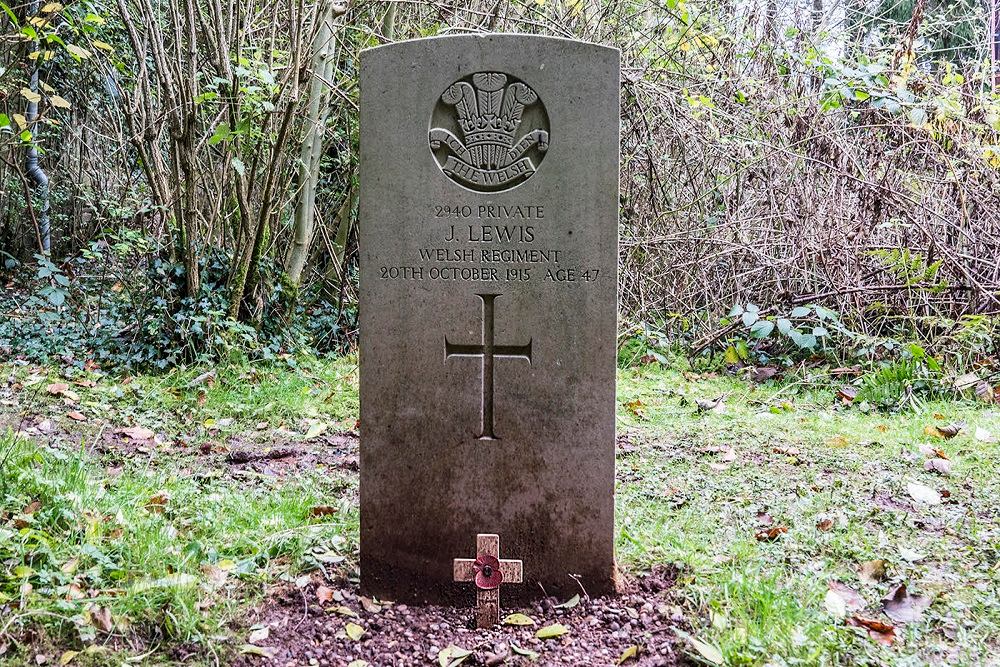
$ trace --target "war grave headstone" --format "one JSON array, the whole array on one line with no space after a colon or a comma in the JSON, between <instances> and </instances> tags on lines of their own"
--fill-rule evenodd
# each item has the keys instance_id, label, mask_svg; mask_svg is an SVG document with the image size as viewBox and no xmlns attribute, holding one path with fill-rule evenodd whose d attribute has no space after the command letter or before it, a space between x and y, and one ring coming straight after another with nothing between
<instances>
[{"instance_id":1,"label":"war grave headstone","mask_svg":"<svg viewBox=\"0 0 1000 667\"><path fill-rule=\"evenodd\" d=\"M525 597L585 590L593 596L614 591L614 483L620 53L615 49L558 38L493 34L439 37L392 44L364 51L361 60L360 344L361 440L361 589L382 599L440 602L464 599L472 581L479 591L481 613L496 616L491 606L499 593Z\"/></svg>"}]
</instances>

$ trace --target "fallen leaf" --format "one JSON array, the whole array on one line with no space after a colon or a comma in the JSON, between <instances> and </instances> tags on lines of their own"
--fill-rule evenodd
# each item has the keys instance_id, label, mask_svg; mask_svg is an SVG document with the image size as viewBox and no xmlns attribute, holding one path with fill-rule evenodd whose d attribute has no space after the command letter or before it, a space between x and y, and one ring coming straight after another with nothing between
<instances>
[{"instance_id":1,"label":"fallen leaf","mask_svg":"<svg viewBox=\"0 0 1000 667\"><path fill-rule=\"evenodd\" d=\"M846 385L839 388L836 396L843 404L848 405L854 402L858 392L858 390L855 386Z\"/></svg>"},{"instance_id":2,"label":"fallen leaf","mask_svg":"<svg viewBox=\"0 0 1000 667\"><path fill-rule=\"evenodd\" d=\"M788 527L781 525L759 531L755 534L755 538L759 541L773 541L779 538L783 534L788 532Z\"/></svg>"},{"instance_id":3,"label":"fallen leaf","mask_svg":"<svg viewBox=\"0 0 1000 667\"><path fill-rule=\"evenodd\" d=\"M827 443L830 447L837 448L842 448L847 447L850 443L848 439L843 435L836 435L828 440Z\"/></svg>"},{"instance_id":4,"label":"fallen leaf","mask_svg":"<svg viewBox=\"0 0 1000 667\"><path fill-rule=\"evenodd\" d=\"M628 660L636 657L638 653L638 646L634 645L631 645L623 651L618 660L616 664L620 665Z\"/></svg>"},{"instance_id":5,"label":"fallen leaf","mask_svg":"<svg viewBox=\"0 0 1000 667\"><path fill-rule=\"evenodd\" d=\"M69 385L65 383L52 383L46 386L46 391L51 395L60 396L69 389Z\"/></svg>"},{"instance_id":6,"label":"fallen leaf","mask_svg":"<svg viewBox=\"0 0 1000 667\"><path fill-rule=\"evenodd\" d=\"M578 593L564 602L553 606L553 608L560 609L571 609L577 606L580 602L580 597Z\"/></svg>"},{"instance_id":7,"label":"fallen leaf","mask_svg":"<svg viewBox=\"0 0 1000 667\"><path fill-rule=\"evenodd\" d=\"M867 629L870 637L877 642L886 646L891 646L896 639L895 628L891 625L878 620L859 616L855 616L847 620L848 625Z\"/></svg>"},{"instance_id":8,"label":"fallen leaf","mask_svg":"<svg viewBox=\"0 0 1000 667\"><path fill-rule=\"evenodd\" d=\"M153 431L147 428L139 426L132 426L134 427L121 428L117 430L117 433L124 435L135 441L147 441L153 439L155 435Z\"/></svg>"},{"instance_id":9,"label":"fallen leaf","mask_svg":"<svg viewBox=\"0 0 1000 667\"><path fill-rule=\"evenodd\" d=\"M917 596L909 594L904 582L893 590L887 597L883 599L884 611L889 618L898 623L905 623L918 621L933 600L927 596Z\"/></svg>"},{"instance_id":10,"label":"fallen leaf","mask_svg":"<svg viewBox=\"0 0 1000 667\"><path fill-rule=\"evenodd\" d=\"M334 507L325 505L310 507L309 514L310 516L315 517L327 516L335 514L337 510Z\"/></svg>"},{"instance_id":11,"label":"fallen leaf","mask_svg":"<svg viewBox=\"0 0 1000 667\"><path fill-rule=\"evenodd\" d=\"M71 419L75 421L82 422L87 421L87 417L79 411L71 411L67 412L66 416Z\"/></svg>"},{"instance_id":12,"label":"fallen leaf","mask_svg":"<svg viewBox=\"0 0 1000 667\"><path fill-rule=\"evenodd\" d=\"M349 663L347 667L369 667L370 663L364 660L359 659L353 661Z\"/></svg>"},{"instance_id":13,"label":"fallen leaf","mask_svg":"<svg viewBox=\"0 0 1000 667\"><path fill-rule=\"evenodd\" d=\"M831 518L820 519L816 524L816 528L822 532L827 532L833 528L834 522Z\"/></svg>"},{"instance_id":14,"label":"fallen leaf","mask_svg":"<svg viewBox=\"0 0 1000 667\"><path fill-rule=\"evenodd\" d=\"M345 626L345 631L348 637L354 641L360 640L366 632L364 628L359 625L349 621Z\"/></svg>"},{"instance_id":15,"label":"fallen leaf","mask_svg":"<svg viewBox=\"0 0 1000 667\"><path fill-rule=\"evenodd\" d=\"M328 602L332 602L333 598L334 591L328 587L323 585L319 585L316 590L316 596L321 605Z\"/></svg>"},{"instance_id":16,"label":"fallen leaf","mask_svg":"<svg viewBox=\"0 0 1000 667\"><path fill-rule=\"evenodd\" d=\"M537 660L540 654L536 652L522 647L515 642L511 641L510 646L513 652L519 655L527 657L529 660L533 661Z\"/></svg>"},{"instance_id":17,"label":"fallen leaf","mask_svg":"<svg viewBox=\"0 0 1000 667\"><path fill-rule=\"evenodd\" d=\"M90 610L90 614L93 625L98 629L106 633L110 633L114 628L114 622L110 610L106 607L92 606Z\"/></svg>"},{"instance_id":18,"label":"fallen leaf","mask_svg":"<svg viewBox=\"0 0 1000 667\"><path fill-rule=\"evenodd\" d=\"M695 402L699 411L704 412L710 412L718 414L725 412L726 406L725 401L726 395L725 394L713 399L696 399Z\"/></svg>"},{"instance_id":19,"label":"fallen leaf","mask_svg":"<svg viewBox=\"0 0 1000 667\"><path fill-rule=\"evenodd\" d=\"M240 653L250 655L254 655L269 659L273 658L274 654L274 650L270 648L258 646L251 644L245 644L240 647Z\"/></svg>"},{"instance_id":20,"label":"fallen leaf","mask_svg":"<svg viewBox=\"0 0 1000 667\"><path fill-rule=\"evenodd\" d=\"M981 427L977 427L974 434L974 438L978 441L988 443L992 443L997 442L997 437L989 431Z\"/></svg>"},{"instance_id":21,"label":"fallen leaf","mask_svg":"<svg viewBox=\"0 0 1000 667\"><path fill-rule=\"evenodd\" d=\"M858 569L859 577L864 583L870 584L874 584L885 580L886 576L886 568L887 562L882 559L878 559L861 563Z\"/></svg>"},{"instance_id":22,"label":"fallen leaf","mask_svg":"<svg viewBox=\"0 0 1000 667\"><path fill-rule=\"evenodd\" d=\"M514 613L507 616L502 620L502 624L504 625L525 626L534 625L535 621L530 617L521 613Z\"/></svg>"},{"instance_id":23,"label":"fallen leaf","mask_svg":"<svg viewBox=\"0 0 1000 667\"><path fill-rule=\"evenodd\" d=\"M947 476L951 474L952 464L950 460L939 458L935 458L926 460L924 466L926 471L935 472Z\"/></svg>"},{"instance_id":24,"label":"fallen leaf","mask_svg":"<svg viewBox=\"0 0 1000 667\"><path fill-rule=\"evenodd\" d=\"M565 626L557 623L542 628L535 633L535 636L539 639L548 639L557 638L568 633L569 629Z\"/></svg>"},{"instance_id":25,"label":"fallen leaf","mask_svg":"<svg viewBox=\"0 0 1000 667\"><path fill-rule=\"evenodd\" d=\"M64 666L69 664L78 654L79 656L79 651L66 650L61 656L59 660L59 665Z\"/></svg>"},{"instance_id":26,"label":"fallen leaf","mask_svg":"<svg viewBox=\"0 0 1000 667\"><path fill-rule=\"evenodd\" d=\"M838 581L832 580L828 582L828 597L832 594L841 599L845 612L852 612L859 611L865 608L867 604L863 597L855 590L849 586Z\"/></svg>"},{"instance_id":27,"label":"fallen leaf","mask_svg":"<svg viewBox=\"0 0 1000 667\"><path fill-rule=\"evenodd\" d=\"M725 659L720 649L715 646L689 636L688 640L696 651L707 661L713 664L720 665L724 664Z\"/></svg>"},{"instance_id":28,"label":"fallen leaf","mask_svg":"<svg viewBox=\"0 0 1000 667\"><path fill-rule=\"evenodd\" d=\"M333 609L332 608L332 612L341 615L353 618L359 618L358 614L346 606L341 605Z\"/></svg>"},{"instance_id":29,"label":"fallen leaf","mask_svg":"<svg viewBox=\"0 0 1000 667\"><path fill-rule=\"evenodd\" d=\"M935 458L948 459L950 458L944 450L925 444L920 444L919 449L926 458Z\"/></svg>"},{"instance_id":30,"label":"fallen leaf","mask_svg":"<svg viewBox=\"0 0 1000 667\"><path fill-rule=\"evenodd\" d=\"M382 606L378 604L371 599L364 596L360 596L359 600L360 599L363 609L369 613L375 614L382 611Z\"/></svg>"},{"instance_id":31,"label":"fallen leaf","mask_svg":"<svg viewBox=\"0 0 1000 667\"><path fill-rule=\"evenodd\" d=\"M248 636L248 642L251 644L258 644L261 642L266 641L269 637L269 628L265 626L251 631Z\"/></svg>"},{"instance_id":32,"label":"fallen leaf","mask_svg":"<svg viewBox=\"0 0 1000 667\"><path fill-rule=\"evenodd\" d=\"M472 651L466 649L453 644L441 650L438 654L438 662L441 667L455 667L463 662L467 658L472 655Z\"/></svg>"},{"instance_id":33,"label":"fallen leaf","mask_svg":"<svg viewBox=\"0 0 1000 667\"><path fill-rule=\"evenodd\" d=\"M838 595L835 591L828 590L824 598L824 606L830 615L838 619L846 617L847 613L847 608L844 599Z\"/></svg>"},{"instance_id":34,"label":"fallen leaf","mask_svg":"<svg viewBox=\"0 0 1000 667\"><path fill-rule=\"evenodd\" d=\"M145 506L150 511L159 513L163 513L170 500L170 495L168 491L161 491L149 498Z\"/></svg>"},{"instance_id":35,"label":"fallen leaf","mask_svg":"<svg viewBox=\"0 0 1000 667\"><path fill-rule=\"evenodd\" d=\"M965 426L965 422L956 422L941 426L932 425L925 427L925 433L930 436L946 439L950 439L953 438L959 434Z\"/></svg>"},{"instance_id":36,"label":"fallen leaf","mask_svg":"<svg viewBox=\"0 0 1000 667\"><path fill-rule=\"evenodd\" d=\"M935 490L922 484L914 482L907 483L907 492L916 501L929 505L939 505L942 501L941 494Z\"/></svg>"},{"instance_id":37,"label":"fallen leaf","mask_svg":"<svg viewBox=\"0 0 1000 667\"><path fill-rule=\"evenodd\" d=\"M328 424L321 422L316 422L311 425L304 436L304 439L308 440L313 439L323 434L328 428Z\"/></svg>"}]
</instances>

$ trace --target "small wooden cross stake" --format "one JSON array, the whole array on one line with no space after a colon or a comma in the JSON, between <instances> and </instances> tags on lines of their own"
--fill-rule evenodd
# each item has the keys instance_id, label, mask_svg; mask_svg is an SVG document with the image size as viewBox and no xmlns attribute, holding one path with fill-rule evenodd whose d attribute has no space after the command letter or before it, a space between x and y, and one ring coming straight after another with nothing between
<instances>
[{"instance_id":1,"label":"small wooden cross stake","mask_svg":"<svg viewBox=\"0 0 1000 667\"><path fill-rule=\"evenodd\" d=\"M523 583L523 569L521 560L499 559L499 536L494 534L477 534L477 557L473 559L453 559L454 582L474 582L477 590L476 618L478 628L488 628L500 622L500 584Z\"/></svg>"}]
</instances>

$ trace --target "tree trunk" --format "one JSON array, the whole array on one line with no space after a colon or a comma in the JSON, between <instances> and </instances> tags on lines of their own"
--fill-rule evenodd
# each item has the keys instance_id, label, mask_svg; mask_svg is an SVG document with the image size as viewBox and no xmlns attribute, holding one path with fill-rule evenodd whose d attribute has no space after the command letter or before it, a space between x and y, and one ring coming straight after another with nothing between
<instances>
[{"instance_id":1,"label":"tree trunk","mask_svg":"<svg viewBox=\"0 0 1000 667\"><path fill-rule=\"evenodd\" d=\"M286 268L289 283L297 289L308 257L314 232L316 210L315 201L323 152L323 137L329 113L329 104L325 103L327 86L334 73L336 65L332 23L334 14L343 12L328 0L322 12L314 43L311 71L310 94L306 134L301 147L298 172L299 191L294 214L294 237L288 253Z\"/></svg>"}]
</instances>

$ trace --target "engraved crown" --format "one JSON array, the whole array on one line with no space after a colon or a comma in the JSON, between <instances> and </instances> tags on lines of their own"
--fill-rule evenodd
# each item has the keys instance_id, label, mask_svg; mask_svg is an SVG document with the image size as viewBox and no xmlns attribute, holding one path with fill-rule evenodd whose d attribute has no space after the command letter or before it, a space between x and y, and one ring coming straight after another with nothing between
<instances>
[{"instance_id":1,"label":"engraved crown","mask_svg":"<svg viewBox=\"0 0 1000 667\"><path fill-rule=\"evenodd\" d=\"M497 146L509 149L514 145L517 130L521 122L524 107L534 103L538 95L528 86L520 82L507 85L507 76L498 72L484 72L473 75L472 84L465 82L456 82L445 92L442 98L445 103L455 106L458 114L458 122L464 136L466 145L470 149L482 145Z\"/></svg>"}]
</instances>

